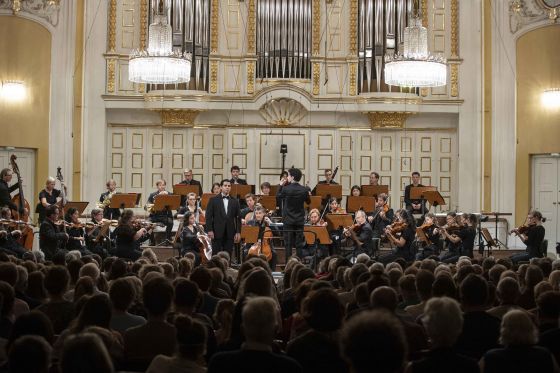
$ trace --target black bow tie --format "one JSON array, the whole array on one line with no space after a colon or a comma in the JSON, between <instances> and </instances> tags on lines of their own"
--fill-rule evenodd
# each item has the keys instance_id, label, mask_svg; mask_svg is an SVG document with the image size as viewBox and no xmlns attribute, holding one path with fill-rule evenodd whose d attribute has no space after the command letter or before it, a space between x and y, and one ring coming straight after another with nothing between
<instances>
[{"instance_id":1,"label":"black bow tie","mask_svg":"<svg viewBox=\"0 0 560 373\"><path fill-rule=\"evenodd\" d=\"M222 195L222 199L229 199L229 196L227 195Z\"/></svg>"}]
</instances>

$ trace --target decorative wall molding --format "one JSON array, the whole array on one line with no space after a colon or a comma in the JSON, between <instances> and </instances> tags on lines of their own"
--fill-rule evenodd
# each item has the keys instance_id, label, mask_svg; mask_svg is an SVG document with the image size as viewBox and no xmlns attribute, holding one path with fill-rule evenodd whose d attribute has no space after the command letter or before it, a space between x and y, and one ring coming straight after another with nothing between
<instances>
[{"instance_id":1,"label":"decorative wall molding","mask_svg":"<svg viewBox=\"0 0 560 373\"><path fill-rule=\"evenodd\" d=\"M357 74L358 64L354 62L350 62L352 63L349 63L349 95L354 97L357 93Z\"/></svg>"},{"instance_id":2,"label":"decorative wall molding","mask_svg":"<svg viewBox=\"0 0 560 373\"><path fill-rule=\"evenodd\" d=\"M145 50L147 47L147 43L148 17L148 0L141 0L140 7L140 50Z\"/></svg>"},{"instance_id":3,"label":"decorative wall molding","mask_svg":"<svg viewBox=\"0 0 560 373\"><path fill-rule=\"evenodd\" d=\"M312 56L316 56L320 54L320 50L321 30L321 0L313 0L312 7Z\"/></svg>"},{"instance_id":4,"label":"decorative wall molding","mask_svg":"<svg viewBox=\"0 0 560 373\"><path fill-rule=\"evenodd\" d=\"M213 94L217 93L218 83L217 81L218 77L218 61L216 60L211 60L210 63L210 93L214 93Z\"/></svg>"},{"instance_id":5,"label":"decorative wall molding","mask_svg":"<svg viewBox=\"0 0 560 373\"><path fill-rule=\"evenodd\" d=\"M246 74L247 78L247 94L253 94L255 90L255 71L256 61L252 60L248 60L246 64L247 68Z\"/></svg>"},{"instance_id":6,"label":"decorative wall molding","mask_svg":"<svg viewBox=\"0 0 560 373\"><path fill-rule=\"evenodd\" d=\"M117 6L117 0L110 0L109 10L109 14L108 37L108 52L114 53L116 49L116 28Z\"/></svg>"},{"instance_id":7,"label":"decorative wall molding","mask_svg":"<svg viewBox=\"0 0 560 373\"><path fill-rule=\"evenodd\" d=\"M218 34L219 28L218 30L219 14L219 0L211 0L211 14L210 37L210 53L214 54L218 52Z\"/></svg>"},{"instance_id":8,"label":"decorative wall molding","mask_svg":"<svg viewBox=\"0 0 560 373\"><path fill-rule=\"evenodd\" d=\"M458 41L459 35L459 28L458 5L458 0L451 0L451 59L455 59L459 58L459 45Z\"/></svg>"},{"instance_id":9,"label":"decorative wall molding","mask_svg":"<svg viewBox=\"0 0 560 373\"><path fill-rule=\"evenodd\" d=\"M116 64L117 60L112 58L107 60L107 93L115 93L115 76Z\"/></svg>"},{"instance_id":10,"label":"decorative wall molding","mask_svg":"<svg viewBox=\"0 0 560 373\"><path fill-rule=\"evenodd\" d=\"M459 95L459 65L454 63L450 65L451 88L450 91L452 97L458 97Z\"/></svg>"},{"instance_id":11,"label":"decorative wall molding","mask_svg":"<svg viewBox=\"0 0 560 373\"><path fill-rule=\"evenodd\" d=\"M372 112L368 112L366 113L370 122L371 129L400 129L404 128L407 118L415 113L409 112L390 112L374 111Z\"/></svg>"},{"instance_id":12,"label":"decorative wall molding","mask_svg":"<svg viewBox=\"0 0 560 373\"><path fill-rule=\"evenodd\" d=\"M358 46L357 35L358 29L357 25L358 13L358 0L350 0L350 11L349 34L349 54L353 56L357 55Z\"/></svg>"},{"instance_id":13,"label":"decorative wall molding","mask_svg":"<svg viewBox=\"0 0 560 373\"><path fill-rule=\"evenodd\" d=\"M312 94L315 95L319 95L320 91L320 87L319 82L320 84L320 63L318 62L313 62L312 65Z\"/></svg>"},{"instance_id":14,"label":"decorative wall molding","mask_svg":"<svg viewBox=\"0 0 560 373\"><path fill-rule=\"evenodd\" d=\"M511 0L509 3L509 22L510 32L514 34L525 28L533 28L536 24L541 23L548 24L555 23L560 16L560 6L552 7L546 5L545 1L541 0Z\"/></svg>"},{"instance_id":15,"label":"decorative wall molding","mask_svg":"<svg viewBox=\"0 0 560 373\"><path fill-rule=\"evenodd\" d=\"M248 0L248 23L247 27L248 53L251 54L256 54L256 45L255 41L256 37L256 15L255 4L256 0Z\"/></svg>"},{"instance_id":16,"label":"decorative wall molding","mask_svg":"<svg viewBox=\"0 0 560 373\"><path fill-rule=\"evenodd\" d=\"M165 125L174 125L193 126L197 116L200 114L201 110L193 110L189 109L187 110L163 110L159 113L161 113L162 123Z\"/></svg>"},{"instance_id":17,"label":"decorative wall molding","mask_svg":"<svg viewBox=\"0 0 560 373\"><path fill-rule=\"evenodd\" d=\"M56 2L52 4L47 4L42 0L0 0L0 11L4 10L8 10L15 15L23 15L25 14L34 16L44 20L52 26L55 27L59 24L60 6ZM73 0L65 0L69 2Z\"/></svg>"},{"instance_id":18,"label":"decorative wall molding","mask_svg":"<svg viewBox=\"0 0 560 373\"><path fill-rule=\"evenodd\" d=\"M288 98L282 98L280 99L273 99L264 104L260 109L259 112L263 119L269 124L281 127L297 125L307 114L307 109L298 101Z\"/></svg>"}]
</instances>

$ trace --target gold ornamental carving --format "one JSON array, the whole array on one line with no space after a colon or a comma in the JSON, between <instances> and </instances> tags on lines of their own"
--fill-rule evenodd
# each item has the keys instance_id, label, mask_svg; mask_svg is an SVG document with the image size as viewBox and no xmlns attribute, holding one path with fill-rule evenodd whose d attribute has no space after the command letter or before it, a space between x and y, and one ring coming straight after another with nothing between
<instances>
[{"instance_id":1,"label":"gold ornamental carving","mask_svg":"<svg viewBox=\"0 0 560 373\"><path fill-rule=\"evenodd\" d=\"M201 111L202 110L197 110L188 109L184 110L161 110L162 123L165 125L180 125L193 126L196 118Z\"/></svg>"},{"instance_id":2,"label":"gold ornamental carving","mask_svg":"<svg viewBox=\"0 0 560 373\"><path fill-rule=\"evenodd\" d=\"M451 0L451 58L459 58L458 37L458 31L459 26L458 15L458 0Z\"/></svg>"},{"instance_id":3,"label":"gold ornamental carving","mask_svg":"<svg viewBox=\"0 0 560 373\"><path fill-rule=\"evenodd\" d=\"M320 91L320 84L319 86L320 78L320 63L316 62L314 62L312 68L312 76L313 80L312 93L314 95L319 95Z\"/></svg>"},{"instance_id":4,"label":"gold ornamental carving","mask_svg":"<svg viewBox=\"0 0 560 373\"><path fill-rule=\"evenodd\" d=\"M247 93L249 94L253 94L255 89L255 61L250 60L252 61L247 61Z\"/></svg>"},{"instance_id":5,"label":"gold ornamental carving","mask_svg":"<svg viewBox=\"0 0 560 373\"><path fill-rule=\"evenodd\" d=\"M109 43L109 52L115 52L116 46L116 26L117 4L117 0L110 0L109 11L109 27L108 31Z\"/></svg>"},{"instance_id":6,"label":"gold ornamental carving","mask_svg":"<svg viewBox=\"0 0 560 373\"><path fill-rule=\"evenodd\" d=\"M214 61L210 61L210 93L217 93L217 89L218 83L217 84L218 72L218 61L212 60Z\"/></svg>"},{"instance_id":7,"label":"gold ornamental carving","mask_svg":"<svg viewBox=\"0 0 560 373\"><path fill-rule=\"evenodd\" d=\"M422 20L422 25L427 28L428 28L428 7L427 0L422 0L421 2Z\"/></svg>"},{"instance_id":8,"label":"gold ornamental carving","mask_svg":"<svg viewBox=\"0 0 560 373\"><path fill-rule=\"evenodd\" d=\"M312 7L312 55L316 56L320 54L321 25L321 0L313 0Z\"/></svg>"},{"instance_id":9,"label":"gold ornamental carving","mask_svg":"<svg viewBox=\"0 0 560 373\"><path fill-rule=\"evenodd\" d=\"M349 87L349 95L354 97L357 93L357 63L350 63L349 66L349 80L350 78Z\"/></svg>"},{"instance_id":10,"label":"gold ornamental carving","mask_svg":"<svg viewBox=\"0 0 560 373\"><path fill-rule=\"evenodd\" d=\"M107 92L110 93L114 93L115 91L115 80L116 60L114 59L110 59L106 62L108 63L107 72Z\"/></svg>"},{"instance_id":11,"label":"gold ornamental carving","mask_svg":"<svg viewBox=\"0 0 560 373\"><path fill-rule=\"evenodd\" d=\"M427 97L429 92L429 89L427 88L420 88L420 95L423 97Z\"/></svg>"},{"instance_id":12,"label":"gold ornamental carving","mask_svg":"<svg viewBox=\"0 0 560 373\"><path fill-rule=\"evenodd\" d=\"M358 30L357 26L358 8L358 0L350 0L350 28L349 53L354 56L357 55L357 38Z\"/></svg>"},{"instance_id":13,"label":"gold ornamental carving","mask_svg":"<svg viewBox=\"0 0 560 373\"><path fill-rule=\"evenodd\" d=\"M218 32L219 10L219 0L211 0L211 14L210 47L210 53L218 53Z\"/></svg>"},{"instance_id":14,"label":"gold ornamental carving","mask_svg":"<svg viewBox=\"0 0 560 373\"><path fill-rule=\"evenodd\" d=\"M148 27L147 21L148 17L148 0L141 0L140 7L140 50L145 50L146 48L147 31Z\"/></svg>"},{"instance_id":15,"label":"gold ornamental carving","mask_svg":"<svg viewBox=\"0 0 560 373\"><path fill-rule=\"evenodd\" d=\"M459 81L458 71L459 65L457 64L451 64L450 68L451 70L451 74L450 72L451 78L451 87L450 89L452 98L453 97L458 97L459 95L459 86L458 79Z\"/></svg>"},{"instance_id":16,"label":"gold ornamental carving","mask_svg":"<svg viewBox=\"0 0 560 373\"><path fill-rule=\"evenodd\" d=\"M248 54L256 54L256 47L255 43L256 33L256 21L255 0L249 0L248 5L248 32L247 36L248 40Z\"/></svg>"},{"instance_id":17,"label":"gold ornamental carving","mask_svg":"<svg viewBox=\"0 0 560 373\"><path fill-rule=\"evenodd\" d=\"M370 122L371 129L399 129L404 128L407 118L414 113L408 112L391 112L375 111L373 112L368 112L366 113Z\"/></svg>"}]
</instances>

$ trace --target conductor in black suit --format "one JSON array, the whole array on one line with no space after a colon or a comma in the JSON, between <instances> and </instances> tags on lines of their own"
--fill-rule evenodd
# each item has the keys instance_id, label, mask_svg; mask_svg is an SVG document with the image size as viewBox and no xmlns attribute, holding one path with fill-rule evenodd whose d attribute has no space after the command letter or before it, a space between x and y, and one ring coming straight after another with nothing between
<instances>
[{"instance_id":1,"label":"conductor in black suit","mask_svg":"<svg viewBox=\"0 0 560 373\"><path fill-rule=\"evenodd\" d=\"M207 206L205 218L206 218L206 228L208 235L212 240L212 247L214 252L226 251L231 255L234 242L238 242L240 238L241 222L240 206L238 200L229 196L231 185L230 180L225 179L221 181L221 193L210 199Z\"/></svg>"},{"instance_id":2,"label":"conductor in black suit","mask_svg":"<svg viewBox=\"0 0 560 373\"><path fill-rule=\"evenodd\" d=\"M193 174L192 170L187 168L188 169L184 169L184 173L183 171L184 179L178 184L185 185L197 185L198 187L197 195L200 197L202 196L203 192L201 184L199 181L193 179ZM185 206L185 205L187 198L184 194L181 197L181 206Z\"/></svg>"},{"instance_id":3,"label":"conductor in black suit","mask_svg":"<svg viewBox=\"0 0 560 373\"><path fill-rule=\"evenodd\" d=\"M302 174L300 170L296 168L292 168L288 170L288 175L286 179L282 179L277 194L277 199L281 201L283 207L282 211L284 235L284 241L286 257L286 263L292 253L292 248L296 247L296 254L301 257L303 249L305 245L305 241L303 232L305 219L305 215L304 202L310 203L309 188L299 184Z\"/></svg>"},{"instance_id":4,"label":"conductor in black suit","mask_svg":"<svg viewBox=\"0 0 560 373\"><path fill-rule=\"evenodd\" d=\"M232 166L230 170L232 178L229 181L233 184L247 185L247 181L239 178L240 173L240 169L239 166L235 165L233 166Z\"/></svg>"}]
</instances>

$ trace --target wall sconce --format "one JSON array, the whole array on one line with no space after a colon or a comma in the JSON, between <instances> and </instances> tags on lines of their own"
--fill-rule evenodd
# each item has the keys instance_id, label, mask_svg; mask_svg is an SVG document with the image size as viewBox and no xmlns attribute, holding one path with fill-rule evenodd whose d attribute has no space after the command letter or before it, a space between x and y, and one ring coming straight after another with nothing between
<instances>
[{"instance_id":1,"label":"wall sconce","mask_svg":"<svg viewBox=\"0 0 560 373\"><path fill-rule=\"evenodd\" d=\"M0 89L0 97L7 101L16 102L21 101L25 99L26 93L26 89L25 85L23 81L8 80L2 82Z\"/></svg>"},{"instance_id":2,"label":"wall sconce","mask_svg":"<svg viewBox=\"0 0 560 373\"><path fill-rule=\"evenodd\" d=\"M553 109L556 108L560 108L560 88L551 88L544 90L544 91L541 96L541 102L544 107Z\"/></svg>"}]
</instances>

